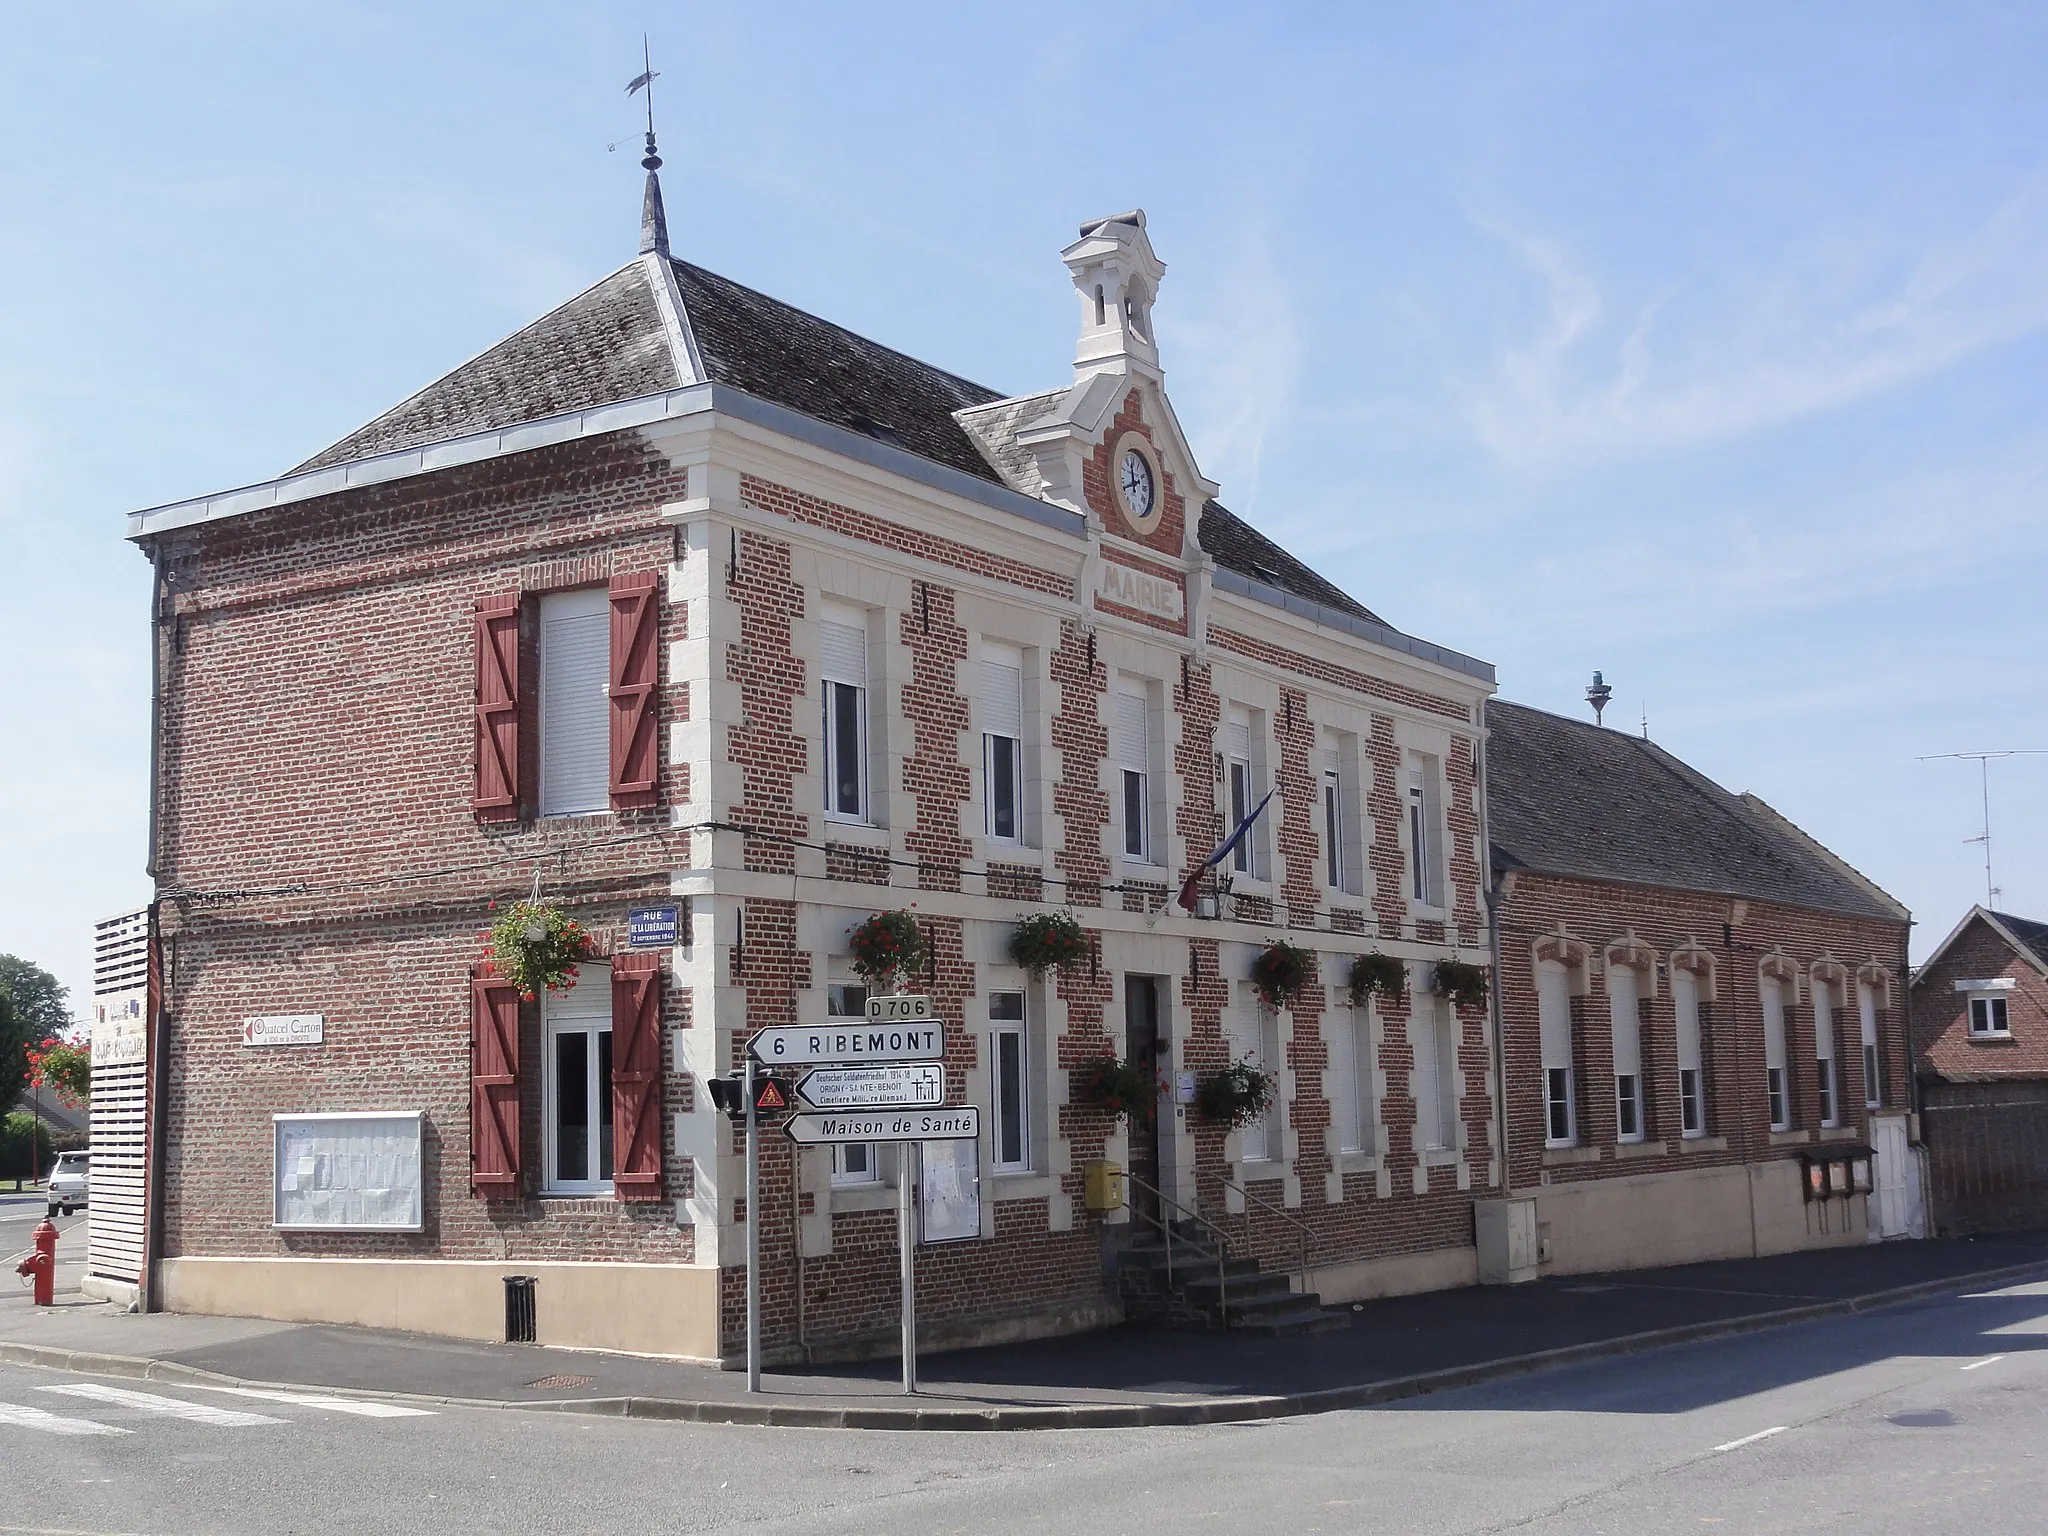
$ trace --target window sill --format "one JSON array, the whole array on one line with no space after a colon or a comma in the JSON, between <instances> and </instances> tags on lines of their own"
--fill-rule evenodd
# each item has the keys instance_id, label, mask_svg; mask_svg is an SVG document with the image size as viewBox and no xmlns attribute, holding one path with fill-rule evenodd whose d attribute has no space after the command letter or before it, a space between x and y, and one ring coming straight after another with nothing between
<instances>
[{"instance_id":1,"label":"window sill","mask_svg":"<svg viewBox=\"0 0 2048 1536\"><path fill-rule=\"evenodd\" d=\"M1852 1124L1822 1127L1819 1133L1820 1140L1826 1142L1859 1140L1861 1135L1860 1128Z\"/></svg>"},{"instance_id":2,"label":"window sill","mask_svg":"<svg viewBox=\"0 0 2048 1536\"><path fill-rule=\"evenodd\" d=\"M1381 1170L1381 1158L1379 1154L1356 1150L1338 1152L1333 1166L1339 1174L1376 1173Z\"/></svg>"},{"instance_id":3,"label":"window sill","mask_svg":"<svg viewBox=\"0 0 2048 1536\"><path fill-rule=\"evenodd\" d=\"M1237 1182L1242 1183L1281 1181L1286 1177L1286 1167L1281 1161L1268 1159L1236 1163Z\"/></svg>"},{"instance_id":4,"label":"window sill","mask_svg":"<svg viewBox=\"0 0 2048 1536\"><path fill-rule=\"evenodd\" d=\"M1770 1145L1775 1146L1800 1145L1808 1143L1811 1139L1809 1133L1802 1129L1775 1129L1770 1132Z\"/></svg>"},{"instance_id":5,"label":"window sill","mask_svg":"<svg viewBox=\"0 0 2048 1536\"><path fill-rule=\"evenodd\" d=\"M897 1192L894 1185L877 1182L868 1184L835 1186L830 1190L829 1207L832 1214L877 1211L891 1209L897 1204Z\"/></svg>"},{"instance_id":6,"label":"window sill","mask_svg":"<svg viewBox=\"0 0 2048 1536\"><path fill-rule=\"evenodd\" d=\"M823 812L822 816L823 824L828 830L830 840L885 852L893 846L889 829L876 826L865 820L840 819L830 812Z\"/></svg>"},{"instance_id":7,"label":"window sill","mask_svg":"<svg viewBox=\"0 0 2048 1536\"><path fill-rule=\"evenodd\" d=\"M1558 1147L1546 1147L1542 1155L1542 1164L1547 1167L1562 1166L1600 1161L1604 1151L1596 1146L1562 1146Z\"/></svg>"},{"instance_id":8,"label":"window sill","mask_svg":"<svg viewBox=\"0 0 2048 1536\"><path fill-rule=\"evenodd\" d=\"M1445 1167L1457 1165L1460 1156L1457 1149L1448 1147L1433 1147L1423 1149L1421 1161L1423 1167Z\"/></svg>"},{"instance_id":9,"label":"window sill","mask_svg":"<svg viewBox=\"0 0 2048 1536\"><path fill-rule=\"evenodd\" d=\"M1623 1143L1615 1145L1614 1154L1617 1161L1651 1158L1668 1155L1671 1149L1669 1142L1660 1140Z\"/></svg>"},{"instance_id":10,"label":"window sill","mask_svg":"<svg viewBox=\"0 0 2048 1536\"><path fill-rule=\"evenodd\" d=\"M1034 1171L993 1172L990 1180L992 1197L996 1202L1047 1199L1057 1191L1057 1182L1051 1176Z\"/></svg>"},{"instance_id":11,"label":"window sill","mask_svg":"<svg viewBox=\"0 0 2048 1536\"><path fill-rule=\"evenodd\" d=\"M1969 1044L1975 1046L2011 1046L2015 1041L2009 1031L2003 1034L1995 1033L1971 1033L1966 1037Z\"/></svg>"},{"instance_id":12,"label":"window sill","mask_svg":"<svg viewBox=\"0 0 2048 1536\"><path fill-rule=\"evenodd\" d=\"M548 1215L571 1214L575 1208L584 1207L594 1211L609 1210L619 1204L613 1191L609 1188L601 1190L543 1190L535 1197L536 1203L546 1208L542 1213Z\"/></svg>"},{"instance_id":13,"label":"window sill","mask_svg":"<svg viewBox=\"0 0 2048 1536\"><path fill-rule=\"evenodd\" d=\"M535 817L536 826L557 826L573 822L608 822L613 819L614 811L608 806L592 809L538 812Z\"/></svg>"},{"instance_id":14,"label":"window sill","mask_svg":"<svg viewBox=\"0 0 2048 1536\"><path fill-rule=\"evenodd\" d=\"M1725 1152L1728 1148L1728 1142L1725 1136L1698 1135L1681 1138L1678 1144L1678 1152L1707 1153Z\"/></svg>"}]
</instances>

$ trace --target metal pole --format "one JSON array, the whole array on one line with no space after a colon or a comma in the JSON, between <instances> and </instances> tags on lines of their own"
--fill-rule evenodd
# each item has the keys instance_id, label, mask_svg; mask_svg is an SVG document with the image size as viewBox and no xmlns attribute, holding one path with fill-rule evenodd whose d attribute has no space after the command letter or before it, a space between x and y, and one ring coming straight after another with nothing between
<instances>
[{"instance_id":1,"label":"metal pole","mask_svg":"<svg viewBox=\"0 0 2048 1536\"><path fill-rule=\"evenodd\" d=\"M759 1142L758 1118L754 1107L755 1063L750 1051L745 1057L743 1088L745 1094L746 1188L747 1226L746 1230L747 1272L746 1283L748 1392L757 1394L761 1389Z\"/></svg>"},{"instance_id":2,"label":"metal pole","mask_svg":"<svg viewBox=\"0 0 2048 1536\"><path fill-rule=\"evenodd\" d=\"M902 1390L908 1396L918 1392L915 1323L914 1160L915 1142L899 1143L899 1227L901 1310Z\"/></svg>"}]
</instances>

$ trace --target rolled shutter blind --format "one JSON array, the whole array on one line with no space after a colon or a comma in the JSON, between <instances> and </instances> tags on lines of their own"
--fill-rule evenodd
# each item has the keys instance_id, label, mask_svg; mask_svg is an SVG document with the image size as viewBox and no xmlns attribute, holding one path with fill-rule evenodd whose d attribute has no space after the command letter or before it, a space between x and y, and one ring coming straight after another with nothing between
<instances>
[{"instance_id":1,"label":"rolled shutter blind","mask_svg":"<svg viewBox=\"0 0 2048 1536\"><path fill-rule=\"evenodd\" d=\"M621 1200L660 1200L663 1194L661 1011L663 973L658 952L620 954L612 962L612 1014L614 1157L614 1195Z\"/></svg>"},{"instance_id":2,"label":"rolled shutter blind","mask_svg":"<svg viewBox=\"0 0 2048 1536\"><path fill-rule=\"evenodd\" d=\"M1832 1059L1835 1054L1835 1043L1832 1016L1832 989L1830 983L1816 982L1812 988L1816 1042L1816 1059Z\"/></svg>"},{"instance_id":3,"label":"rolled shutter blind","mask_svg":"<svg viewBox=\"0 0 2048 1536\"><path fill-rule=\"evenodd\" d=\"M1249 721L1233 719L1228 724L1226 732L1226 756L1249 762L1251 755L1251 737Z\"/></svg>"},{"instance_id":4,"label":"rolled shutter blind","mask_svg":"<svg viewBox=\"0 0 2048 1536\"><path fill-rule=\"evenodd\" d=\"M608 808L611 782L609 705L606 696L611 673L609 603L604 589L548 595L541 603L541 811L543 815L591 813Z\"/></svg>"},{"instance_id":5,"label":"rolled shutter blind","mask_svg":"<svg viewBox=\"0 0 2048 1536\"><path fill-rule=\"evenodd\" d=\"M1149 770L1149 762L1146 747L1146 703L1142 694L1134 692L1119 692L1116 699L1113 751L1119 766L1142 772Z\"/></svg>"},{"instance_id":6,"label":"rolled shutter blind","mask_svg":"<svg viewBox=\"0 0 2048 1536\"><path fill-rule=\"evenodd\" d=\"M1699 1008L1700 994L1698 978L1691 972L1677 967L1672 967L1672 985L1676 1018L1678 1067L1683 1070L1698 1070L1701 1065L1701 1032Z\"/></svg>"},{"instance_id":7,"label":"rolled shutter blind","mask_svg":"<svg viewBox=\"0 0 2048 1536\"><path fill-rule=\"evenodd\" d=\"M1001 660L983 659L982 664L982 699L984 726L987 733L1017 738L1022 736L1022 676L1020 667Z\"/></svg>"},{"instance_id":8,"label":"rolled shutter blind","mask_svg":"<svg viewBox=\"0 0 2048 1536\"><path fill-rule=\"evenodd\" d=\"M485 1198L506 1199L519 1195L520 1139L518 1066L519 1054L519 995L511 983L479 965L471 971L472 1077L470 1148L472 1192Z\"/></svg>"},{"instance_id":9,"label":"rolled shutter blind","mask_svg":"<svg viewBox=\"0 0 2048 1536\"><path fill-rule=\"evenodd\" d=\"M1765 981L1762 987L1764 1022L1766 1067L1781 1068L1785 1067L1784 997L1783 984L1776 979Z\"/></svg>"},{"instance_id":10,"label":"rolled shutter blind","mask_svg":"<svg viewBox=\"0 0 2048 1536\"><path fill-rule=\"evenodd\" d=\"M1571 1015L1569 978L1563 967L1551 962L1539 963L1537 974L1542 1063L1545 1069L1569 1069L1572 1065Z\"/></svg>"},{"instance_id":11,"label":"rolled shutter blind","mask_svg":"<svg viewBox=\"0 0 2048 1536\"><path fill-rule=\"evenodd\" d=\"M865 688L867 681L867 635L864 627L833 619L821 619L820 624L820 675L828 680Z\"/></svg>"},{"instance_id":12,"label":"rolled shutter blind","mask_svg":"<svg viewBox=\"0 0 2048 1536\"><path fill-rule=\"evenodd\" d=\"M1609 966L1608 985L1614 1045L1614 1070L1619 1075L1641 1075L1639 1016L1636 1005L1637 991L1636 973L1627 967Z\"/></svg>"}]
</instances>

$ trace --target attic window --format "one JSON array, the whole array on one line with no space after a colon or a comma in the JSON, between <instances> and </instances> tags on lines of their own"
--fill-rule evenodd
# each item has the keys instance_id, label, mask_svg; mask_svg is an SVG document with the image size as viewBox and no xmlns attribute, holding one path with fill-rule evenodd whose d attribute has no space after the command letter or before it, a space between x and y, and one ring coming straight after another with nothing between
<instances>
[{"instance_id":1,"label":"attic window","mask_svg":"<svg viewBox=\"0 0 2048 1536\"><path fill-rule=\"evenodd\" d=\"M853 426L865 435L889 445L900 447L907 446L899 433L892 427L887 424L875 421L864 415L857 415L853 417Z\"/></svg>"},{"instance_id":2,"label":"attic window","mask_svg":"<svg viewBox=\"0 0 2048 1536\"><path fill-rule=\"evenodd\" d=\"M1267 582L1274 585L1282 585L1282 576L1270 566L1253 560L1250 566L1256 575Z\"/></svg>"}]
</instances>

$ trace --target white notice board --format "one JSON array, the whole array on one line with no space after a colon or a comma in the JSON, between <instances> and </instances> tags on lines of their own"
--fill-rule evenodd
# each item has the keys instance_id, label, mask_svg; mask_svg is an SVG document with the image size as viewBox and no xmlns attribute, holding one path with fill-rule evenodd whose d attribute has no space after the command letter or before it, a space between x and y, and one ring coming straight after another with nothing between
<instances>
[{"instance_id":1,"label":"white notice board","mask_svg":"<svg viewBox=\"0 0 2048 1536\"><path fill-rule=\"evenodd\" d=\"M273 1226L290 1230L415 1231L423 1228L422 1167L422 1115L419 1111L274 1115Z\"/></svg>"},{"instance_id":2,"label":"white notice board","mask_svg":"<svg viewBox=\"0 0 2048 1536\"><path fill-rule=\"evenodd\" d=\"M930 1244L977 1239L982 1236L979 1178L979 1139L919 1142L920 1167L918 1187L921 1243Z\"/></svg>"}]
</instances>

